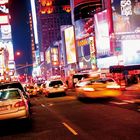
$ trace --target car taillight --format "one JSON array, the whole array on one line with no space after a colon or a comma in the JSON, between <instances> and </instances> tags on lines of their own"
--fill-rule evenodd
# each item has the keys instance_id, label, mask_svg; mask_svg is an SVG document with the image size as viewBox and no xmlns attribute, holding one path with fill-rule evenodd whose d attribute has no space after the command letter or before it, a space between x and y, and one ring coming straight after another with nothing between
<instances>
[{"instance_id":1,"label":"car taillight","mask_svg":"<svg viewBox=\"0 0 140 140\"><path fill-rule=\"evenodd\" d=\"M25 102L23 100L18 102L13 106L16 107L20 107L25 106Z\"/></svg>"}]
</instances>

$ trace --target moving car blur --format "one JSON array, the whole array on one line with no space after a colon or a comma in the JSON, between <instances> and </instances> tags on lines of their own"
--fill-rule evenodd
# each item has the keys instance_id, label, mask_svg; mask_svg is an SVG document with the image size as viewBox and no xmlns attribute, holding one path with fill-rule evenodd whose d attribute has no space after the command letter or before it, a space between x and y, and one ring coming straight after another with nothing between
<instances>
[{"instance_id":1,"label":"moving car blur","mask_svg":"<svg viewBox=\"0 0 140 140\"><path fill-rule=\"evenodd\" d=\"M33 85L27 84L25 87L26 91L28 92L30 96L36 96L38 93L38 87L37 87Z\"/></svg>"},{"instance_id":2,"label":"moving car blur","mask_svg":"<svg viewBox=\"0 0 140 140\"><path fill-rule=\"evenodd\" d=\"M66 95L67 88L68 88L66 84L61 80L57 79L59 80L54 80L46 81L46 83L42 85L42 89L43 87L42 92L43 94L48 97L52 95Z\"/></svg>"},{"instance_id":3,"label":"moving car blur","mask_svg":"<svg viewBox=\"0 0 140 140\"><path fill-rule=\"evenodd\" d=\"M22 119L24 118L29 119L30 117L29 109L27 100L25 98L21 90L16 88L10 88L6 89L0 90L0 120L13 119Z\"/></svg>"},{"instance_id":4,"label":"moving car blur","mask_svg":"<svg viewBox=\"0 0 140 140\"><path fill-rule=\"evenodd\" d=\"M97 78L93 77L95 78L86 78L82 80L81 80L75 85L76 93L78 98L86 97L90 98L94 98L111 97L116 97L120 95L121 95L122 91L120 90L120 86L114 79L110 78L103 78L95 77Z\"/></svg>"}]
</instances>

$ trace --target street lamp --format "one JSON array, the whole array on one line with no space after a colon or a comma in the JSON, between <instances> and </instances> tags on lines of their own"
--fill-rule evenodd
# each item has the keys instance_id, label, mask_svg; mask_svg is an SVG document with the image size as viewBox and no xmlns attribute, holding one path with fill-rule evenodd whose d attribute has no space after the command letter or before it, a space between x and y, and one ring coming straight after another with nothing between
<instances>
[{"instance_id":1,"label":"street lamp","mask_svg":"<svg viewBox=\"0 0 140 140\"><path fill-rule=\"evenodd\" d=\"M20 51L17 51L16 54L16 56L20 56L21 55Z\"/></svg>"},{"instance_id":2,"label":"street lamp","mask_svg":"<svg viewBox=\"0 0 140 140\"><path fill-rule=\"evenodd\" d=\"M25 70L25 74L24 74L26 78L26 83L28 80L28 75L27 77L28 69L29 68L27 68L29 64L28 64L27 60L25 64L19 64L15 66L18 66L18 68L16 68L16 71L24 68ZM19 55L21 58L21 51L16 51L15 54L16 57L17 55L19 59Z\"/></svg>"}]
</instances>

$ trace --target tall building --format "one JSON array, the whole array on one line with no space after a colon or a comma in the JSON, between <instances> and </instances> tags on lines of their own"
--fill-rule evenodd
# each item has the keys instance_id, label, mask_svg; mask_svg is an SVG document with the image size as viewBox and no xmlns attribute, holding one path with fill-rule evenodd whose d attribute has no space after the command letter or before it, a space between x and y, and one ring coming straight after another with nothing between
<instances>
[{"instance_id":1,"label":"tall building","mask_svg":"<svg viewBox=\"0 0 140 140\"><path fill-rule=\"evenodd\" d=\"M56 42L61 40L61 29L60 29L62 25L71 25L71 14L70 5L70 1L56 0L37 0L36 2L35 0L36 9L36 21L38 37L39 42L38 40L39 53L37 52L39 55L40 66L40 70L39 69L35 69L41 72L40 73L41 76L44 68L45 66L45 72L48 66L47 64L46 66L46 52L49 47L53 47L55 43ZM35 1L34 0L30 0L33 1ZM49 67L51 66L50 64ZM35 49L37 50L37 48ZM37 73L36 71L35 73Z\"/></svg>"},{"instance_id":2,"label":"tall building","mask_svg":"<svg viewBox=\"0 0 140 140\"><path fill-rule=\"evenodd\" d=\"M44 3L44 0L40 0L38 10L39 14L38 18L40 19L40 27L42 34L42 42L41 47L42 45L42 50L44 50L48 48L54 41L62 39L60 37L60 26L63 25L67 25L71 24L71 14L69 10L70 6L70 1L56 0L46 0Z\"/></svg>"}]
</instances>

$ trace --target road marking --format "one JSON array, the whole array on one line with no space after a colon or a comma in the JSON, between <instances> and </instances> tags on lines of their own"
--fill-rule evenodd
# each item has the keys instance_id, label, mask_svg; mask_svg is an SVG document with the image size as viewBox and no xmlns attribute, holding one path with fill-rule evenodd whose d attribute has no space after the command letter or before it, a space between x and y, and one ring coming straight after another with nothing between
<instances>
[{"instance_id":1,"label":"road marking","mask_svg":"<svg viewBox=\"0 0 140 140\"><path fill-rule=\"evenodd\" d=\"M48 106L53 106L54 104L53 103L49 103Z\"/></svg>"},{"instance_id":2,"label":"road marking","mask_svg":"<svg viewBox=\"0 0 140 140\"><path fill-rule=\"evenodd\" d=\"M134 101L130 100L123 100L124 102L129 103L136 103Z\"/></svg>"},{"instance_id":3,"label":"road marking","mask_svg":"<svg viewBox=\"0 0 140 140\"><path fill-rule=\"evenodd\" d=\"M61 123L72 133L75 135L78 135L78 133L72 128L67 124L65 122Z\"/></svg>"},{"instance_id":4,"label":"road marking","mask_svg":"<svg viewBox=\"0 0 140 140\"><path fill-rule=\"evenodd\" d=\"M110 102L110 103L119 105L128 104L128 102L114 102L116 101L112 102L114 101Z\"/></svg>"},{"instance_id":5,"label":"road marking","mask_svg":"<svg viewBox=\"0 0 140 140\"><path fill-rule=\"evenodd\" d=\"M43 104L40 105L43 107L45 107L45 105Z\"/></svg>"}]
</instances>

